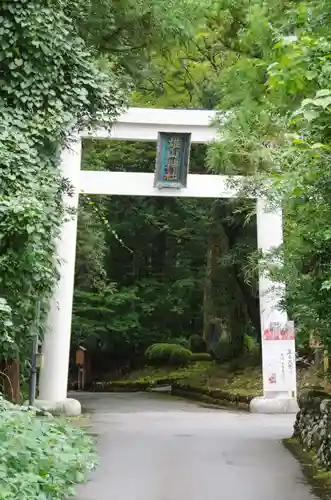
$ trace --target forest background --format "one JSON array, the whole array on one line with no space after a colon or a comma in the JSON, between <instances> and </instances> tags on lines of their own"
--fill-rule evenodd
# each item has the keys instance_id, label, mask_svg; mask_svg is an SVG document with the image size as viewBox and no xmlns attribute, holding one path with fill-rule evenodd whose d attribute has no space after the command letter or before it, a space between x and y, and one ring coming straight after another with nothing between
<instances>
[{"instance_id":1,"label":"forest background","mask_svg":"<svg viewBox=\"0 0 331 500\"><path fill-rule=\"evenodd\" d=\"M222 126L223 141L215 145L192 147L190 172L238 174L254 178L254 190L263 192L263 179L272 179L264 195L284 208L284 245L276 251L284 265L273 267L274 256L265 263L273 277L287 284L284 305L297 324L298 346L307 346L310 332L319 332L326 347L330 344L330 221L329 128L331 96L330 73L330 7L327 2L283 1L276 6L271 0L211 0L200 7L190 0L179 6L174 2L153 1L125 2L98 0L78 2L74 8L66 1L35 2L39 11L19 10L23 0L14 7L6 3L0 9L4 20L1 59L7 70L1 87L3 127L1 131L1 163L7 167L1 175L1 274L0 278L2 357L6 364L21 357L21 373L28 366L34 329L36 300L41 302L43 319L56 278L53 260L54 242L63 213L59 195L68 188L59 178L56 153L66 140L69 122L83 127L86 116L95 124L107 114L113 120L124 106L213 109L229 112ZM219 359L241 356L249 339L258 342L260 335L258 293L259 254L256 250L256 226L253 203L245 200L194 200L117 197L84 197L80 201L72 348L82 344L98 357L94 365L103 370L130 366L140 360L146 348L154 342L172 342L186 345L190 335L203 335L208 349ZM155 144L85 141L83 169L153 172L155 161ZM57 53L62 56L54 59L54 43L46 33L45 18L56 24ZM67 63L72 67L70 86L61 76ZM46 77L52 67L53 80Z\"/></svg>"}]
</instances>

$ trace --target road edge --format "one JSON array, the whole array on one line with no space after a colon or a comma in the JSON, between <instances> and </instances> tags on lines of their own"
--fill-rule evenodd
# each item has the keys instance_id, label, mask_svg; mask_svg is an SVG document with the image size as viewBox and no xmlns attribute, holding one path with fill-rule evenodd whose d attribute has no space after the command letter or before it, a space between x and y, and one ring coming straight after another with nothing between
<instances>
[{"instance_id":1,"label":"road edge","mask_svg":"<svg viewBox=\"0 0 331 500\"><path fill-rule=\"evenodd\" d=\"M312 451L305 451L298 439L291 437L293 438L287 438L282 441L285 447L296 459L300 464L303 473L312 489L313 493L322 500L331 500L331 471L323 468L318 462L317 457Z\"/></svg>"}]
</instances>

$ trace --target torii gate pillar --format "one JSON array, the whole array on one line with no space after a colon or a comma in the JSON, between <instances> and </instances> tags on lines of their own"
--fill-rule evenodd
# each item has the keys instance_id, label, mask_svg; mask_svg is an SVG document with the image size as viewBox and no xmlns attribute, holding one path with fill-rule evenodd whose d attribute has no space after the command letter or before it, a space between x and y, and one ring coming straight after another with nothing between
<instances>
[{"instance_id":1,"label":"torii gate pillar","mask_svg":"<svg viewBox=\"0 0 331 500\"><path fill-rule=\"evenodd\" d=\"M56 257L60 263L59 267L60 277L51 302L46 330L43 345L44 362L40 372L39 397L35 402L37 406L56 413L63 413L73 417L81 414L81 406L78 401L67 397L68 374L69 364L72 314L74 286L77 228L77 216L68 218L63 224L60 236L56 244ZM81 141L79 138L76 142L72 142L70 148L63 151L61 158L61 167L63 176L69 180L74 189L73 196L65 196L64 203L69 207L78 210L79 188L79 178L81 159Z\"/></svg>"}]
</instances>

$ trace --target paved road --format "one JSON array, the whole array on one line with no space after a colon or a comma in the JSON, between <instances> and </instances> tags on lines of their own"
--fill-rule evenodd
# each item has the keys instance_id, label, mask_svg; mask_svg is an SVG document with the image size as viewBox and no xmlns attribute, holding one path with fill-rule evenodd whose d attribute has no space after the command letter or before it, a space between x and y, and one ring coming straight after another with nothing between
<instances>
[{"instance_id":1,"label":"paved road","mask_svg":"<svg viewBox=\"0 0 331 500\"><path fill-rule=\"evenodd\" d=\"M282 438L290 436L292 430L293 416L260 415L208 409L195 404L151 394L84 394L79 397L84 407L92 411L92 421L95 432L99 435L99 449L101 457L101 465L86 486L79 487L77 500L312 500L316 498L304 480L298 464L280 442Z\"/></svg>"}]
</instances>

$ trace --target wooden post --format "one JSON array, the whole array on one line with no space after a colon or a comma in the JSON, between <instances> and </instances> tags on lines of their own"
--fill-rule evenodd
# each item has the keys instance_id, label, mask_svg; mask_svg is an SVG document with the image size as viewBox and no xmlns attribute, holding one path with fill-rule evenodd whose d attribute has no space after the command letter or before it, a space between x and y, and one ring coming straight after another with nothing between
<instances>
[{"instance_id":1,"label":"wooden post","mask_svg":"<svg viewBox=\"0 0 331 500\"><path fill-rule=\"evenodd\" d=\"M85 384L85 355L86 349L81 346L80 345L76 351L76 364L78 368L78 378L77 382L78 386L78 390L84 390Z\"/></svg>"}]
</instances>

